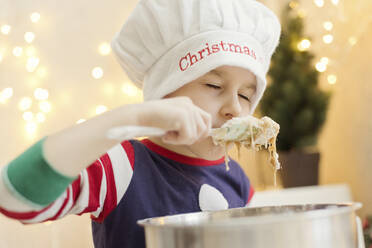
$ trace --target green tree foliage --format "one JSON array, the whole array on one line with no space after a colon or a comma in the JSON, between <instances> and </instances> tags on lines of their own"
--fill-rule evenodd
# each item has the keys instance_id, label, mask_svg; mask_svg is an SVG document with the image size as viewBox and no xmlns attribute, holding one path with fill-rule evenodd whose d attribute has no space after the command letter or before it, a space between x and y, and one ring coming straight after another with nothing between
<instances>
[{"instance_id":1,"label":"green tree foliage","mask_svg":"<svg viewBox=\"0 0 372 248\"><path fill-rule=\"evenodd\" d=\"M318 87L318 78L319 74L312 62L314 55L307 51L299 51L298 46L299 42L304 39L303 34L303 19L295 14L289 7L284 9L282 17L282 34L280 43L272 59L272 63L268 75L272 79L260 103L260 112L265 115L269 116L281 125L277 143L278 149L282 151L287 151L295 148L300 149L311 146L316 145L318 134L325 121L329 102L330 94L322 91Z\"/></svg>"}]
</instances>

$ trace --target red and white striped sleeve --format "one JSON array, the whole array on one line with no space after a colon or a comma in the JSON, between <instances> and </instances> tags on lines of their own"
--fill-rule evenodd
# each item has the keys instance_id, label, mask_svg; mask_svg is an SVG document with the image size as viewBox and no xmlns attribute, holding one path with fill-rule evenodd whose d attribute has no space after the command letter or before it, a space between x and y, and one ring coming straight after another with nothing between
<instances>
[{"instance_id":1,"label":"red and white striped sleeve","mask_svg":"<svg viewBox=\"0 0 372 248\"><path fill-rule=\"evenodd\" d=\"M0 212L8 217L16 219L25 224L38 223L62 218L67 215L72 214L80 215L86 213L91 213L93 219L101 223L105 218L118 204L124 195L131 181L134 167L134 151L130 141L125 141L111 149L92 164L80 173L77 179L71 183L61 196L49 205L41 209L31 205L27 202L22 200L22 196L18 195L13 191L6 187L6 183L2 182L3 176L0 180L0 197L1 201L0 208Z\"/></svg>"}]
</instances>

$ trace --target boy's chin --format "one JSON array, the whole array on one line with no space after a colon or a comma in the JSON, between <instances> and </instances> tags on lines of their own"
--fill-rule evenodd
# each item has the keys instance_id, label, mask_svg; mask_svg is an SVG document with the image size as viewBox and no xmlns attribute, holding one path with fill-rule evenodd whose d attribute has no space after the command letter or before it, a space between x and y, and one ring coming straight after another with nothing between
<instances>
[{"instance_id":1,"label":"boy's chin","mask_svg":"<svg viewBox=\"0 0 372 248\"><path fill-rule=\"evenodd\" d=\"M217 150L225 151L225 147L223 146L214 144L212 137L207 137L207 138L201 141L200 143L203 143L209 147L210 149ZM227 146L227 150L231 150L229 149L233 148L234 144L232 143L231 143Z\"/></svg>"}]
</instances>

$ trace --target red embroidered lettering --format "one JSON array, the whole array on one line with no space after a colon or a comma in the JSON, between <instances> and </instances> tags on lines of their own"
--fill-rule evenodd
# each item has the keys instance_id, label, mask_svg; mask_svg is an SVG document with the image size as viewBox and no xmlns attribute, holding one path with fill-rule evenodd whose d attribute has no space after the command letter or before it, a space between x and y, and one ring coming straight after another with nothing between
<instances>
[{"instance_id":1,"label":"red embroidered lettering","mask_svg":"<svg viewBox=\"0 0 372 248\"><path fill-rule=\"evenodd\" d=\"M245 46L244 48L244 52L246 55L250 55L250 51L248 47Z\"/></svg>"},{"instance_id":2,"label":"red embroidered lettering","mask_svg":"<svg viewBox=\"0 0 372 248\"><path fill-rule=\"evenodd\" d=\"M221 43L220 43L223 51L228 51L227 49L225 50L224 44L226 43L222 43L224 42L222 40Z\"/></svg>"},{"instance_id":3,"label":"red embroidered lettering","mask_svg":"<svg viewBox=\"0 0 372 248\"><path fill-rule=\"evenodd\" d=\"M256 51L251 51L252 53L252 57L255 59L257 59L255 52Z\"/></svg>"},{"instance_id":4,"label":"red embroidered lettering","mask_svg":"<svg viewBox=\"0 0 372 248\"><path fill-rule=\"evenodd\" d=\"M203 52L205 52L205 49L204 49L200 51L199 50L200 59L201 61L204 57L203 56Z\"/></svg>"},{"instance_id":5,"label":"red embroidered lettering","mask_svg":"<svg viewBox=\"0 0 372 248\"><path fill-rule=\"evenodd\" d=\"M191 63L190 67L191 66L199 61L200 60L198 60L196 55L192 55L189 53L186 55L190 58L187 60ZM195 62L193 60L194 58Z\"/></svg>"},{"instance_id":6,"label":"red embroidered lettering","mask_svg":"<svg viewBox=\"0 0 372 248\"><path fill-rule=\"evenodd\" d=\"M206 57L216 53L223 52L238 53L250 56L256 60L258 60L255 51L250 48L246 46L242 46L238 44L221 41L220 43L215 43L210 46L209 43L206 43L206 47L195 54L193 54L190 52L185 56L180 59L179 64L181 71L185 71L186 70L191 66L192 66L202 60ZM258 62L262 63L264 59L260 57ZM198 56L199 54L200 58L198 60ZM202 54L205 53L204 55Z\"/></svg>"},{"instance_id":7,"label":"red embroidered lettering","mask_svg":"<svg viewBox=\"0 0 372 248\"><path fill-rule=\"evenodd\" d=\"M181 71L185 71L189 66L189 63L187 61L186 55L185 57L182 57L179 62L179 66L181 70ZM183 61L186 60L186 64L184 68L182 65L183 65L182 61Z\"/></svg>"},{"instance_id":8,"label":"red embroidered lettering","mask_svg":"<svg viewBox=\"0 0 372 248\"><path fill-rule=\"evenodd\" d=\"M212 54L210 50L209 45L210 44L206 43L206 47L207 45L206 49L208 52L208 56Z\"/></svg>"},{"instance_id":9,"label":"red embroidered lettering","mask_svg":"<svg viewBox=\"0 0 372 248\"><path fill-rule=\"evenodd\" d=\"M241 53L243 53L242 49L240 45L237 45L235 44L230 43L228 44L230 48L230 52ZM233 49L234 47L234 51Z\"/></svg>"},{"instance_id":10,"label":"red embroidered lettering","mask_svg":"<svg viewBox=\"0 0 372 248\"><path fill-rule=\"evenodd\" d=\"M212 44L212 49L213 53L216 53L220 52L220 49L218 44L214 44L213 46Z\"/></svg>"}]
</instances>

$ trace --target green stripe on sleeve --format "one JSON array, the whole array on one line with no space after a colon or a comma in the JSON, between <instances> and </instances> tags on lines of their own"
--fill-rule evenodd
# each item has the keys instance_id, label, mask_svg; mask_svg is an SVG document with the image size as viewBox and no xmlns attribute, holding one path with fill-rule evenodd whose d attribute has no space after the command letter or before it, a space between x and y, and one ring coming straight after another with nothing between
<instances>
[{"instance_id":1,"label":"green stripe on sleeve","mask_svg":"<svg viewBox=\"0 0 372 248\"><path fill-rule=\"evenodd\" d=\"M3 175L6 183L10 191L17 191L13 193L19 197L24 198L34 204L41 206L46 206L56 200L76 178L69 177L61 174L51 167L45 159L43 153L43 144L45 140L45 137L36 143L15 159L8 164Z\"/></svg>"}]
</instances>

